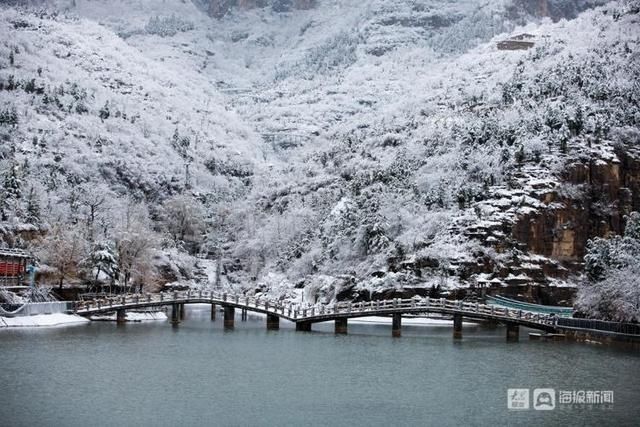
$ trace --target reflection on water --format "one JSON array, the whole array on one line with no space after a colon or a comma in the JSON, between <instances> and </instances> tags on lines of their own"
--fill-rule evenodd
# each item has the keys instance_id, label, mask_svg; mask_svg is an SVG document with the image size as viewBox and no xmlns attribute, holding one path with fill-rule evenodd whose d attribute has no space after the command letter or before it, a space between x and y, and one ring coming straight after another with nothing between
<instances>
[{"instance_id":1,"label":"reflection on water","mask_svg":"<svg viewBox=\"0 0 640 427\"><path fill-rule=\"evenodd\" d=\"M509 425L532 422L538 425L635 424L640 413L636 398L640 397L640 358L637 353L612 348L565 342L527 341L527 330L522 330L520 343L506 343L504 328L465 327L463 340L453 341L450 327L403 326L403 338L393 339L388 325L349 323L349 335L334 336L332 323L315 325L312 333L296 332L291 324L282 321L280 331L266 331L263 317L250 317L246 323L237 318L235 331L223 331L221 318L212 323L205 308L190 308L185 321L175 329L166 322L136 323L120 326L110 323L96 323L65 328L0 331L1 380L0 425L157 425ZM563 407L552 411L508 411L507 388L553 388L557 390L614 390L614 408Z\"/></svg>"}]
</instances>

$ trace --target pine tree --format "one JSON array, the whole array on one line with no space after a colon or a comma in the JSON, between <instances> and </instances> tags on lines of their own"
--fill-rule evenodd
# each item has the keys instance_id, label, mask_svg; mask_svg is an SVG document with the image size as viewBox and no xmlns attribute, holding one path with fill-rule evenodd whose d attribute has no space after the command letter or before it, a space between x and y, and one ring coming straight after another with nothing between
<instances>
[{"instance_id":1,"label":"pine tree","mask_svg":"<svg viewBox=\"0 0 640 427\"><path fill-rule=\"evenodd\" d=\"M516 151L515 156L514 156L517 163L520 164L524 163L526 156L524 150L524 146L522 145L520 145L518 150Z\"/></svg>"},{"instance_id":2,"label":"pine tree","mask_svg":"<svg viewBox=\"0 0 640 427\"><path fill-rule=\"evenodd\" d=\"M13 126L15 127L18 123L18 118L17 111L15 107L11 108L13 109L1 110L0 111L0 125L6 125Z\"/></svg>"},{"instance_id":3,"label":"pine tree","mask_svg":"<svg viewBox=\"0 0 640 427\"><path fill-rule=\"evenodd\" d=\"M27 200L27 222L34 224L38 224L40 221L40 202L38 196L33 187L31 187Z\"/></svg>"},{"instance_id":4,"label":"pine tree","mask_svg":"<svg viewBox=\"0 0 640 427\"><path fill-rule=\"evenodd\" d=\"M118 262L116 252L111 242L105 241L95 244L93 247L88 258L83 261L84 268L93 283L96 284L99 282L101 274L104 274L108 276L111 284L118 280L119 272Z\"/></svg>"},{"instance_id":5,"label":"pine tree","mask_svg":"<svg viewBox=\"0 0 640 427\"><path fill-rule=\"evenodd\" d=\"M633 239L640 241L640 212L631 212L627 218L627 222L625 227L624 236L628 238Z\"/></svg>"},{"instance_id":6,"label":"pine tree","mask_svg":"<svg viewBox=\"0 0 640 427\"><path fill-rule=\"evenodd\" d=\"M189 168L192 161L193 161L191 140L188 136L180 137L179 133L177 128L176 128L172 137L172 146L176 152L180 155L184 162L185 172L185 188L189 189L191 187L190 182L190 177Z\"/></svg>"},{"instance_id":7,"label":"pine tree","mask_svg":"<svg viewBox=\"0 0 640 427\"><path fill-rule=\"evenodd\" d=\"M99 114L99 116L101 119L103 121L109 118L110 116L109 102L107 101L104 106L100 109Z\"/></svg>"},{"instance_id":8,"label":"pine tree","mask_svg":"<svg viewBox=\"0 0 640 427\"><path fill-rule=\"evenodd\" d=\"M8 79L7 77L7 82L5 86L6 90L10 91L16 89L16 84L13 75L9 75Z\"/></svg>"},{"instance_id":9,"label":"pine tree","mask_svg":"<svg viewBox=\"0 0 640 427\"><path fill-rule=\"evenodd\" d=\"M0 221L7 221L9 217L8 218L8 213L10 208L6 194L4 191L0 191Z\"/></svg>"},{"instance_id":10,"label":"pine tree","mask_svg":"<svg viewBox=\"0 0 640 427\"><path fill-rule=\"evenodd\" d=\"M5 175L4 182L4 191L9 198L17 199L21 199L21 181L18 175L18 167L15 165L11 165L11 166Z\"/></svg>"},{"instance_id":11,"label":"pine tree","mask_svg":"<svg viewBox=\"0 0 640 427\"><path fill-rule=\"evenodd\" d=\"M9 124L15 127L18 123L18 116L16 107L13 107L10 112L9 117Z\"/></svg>"},{"instance_id":12,"label":"pine tree","mask_svg":"<svg viewBox=\"0 0 640 427\"><path fill-rule=\"evenodd\" d=\"M25 83L23 87L25 92L30 93L32 93L36 91L35 83L35 79L31 79Z\"/></svg>"},{"instance_id":13,"label":"pine tree","mask_svg":"<svg viewBox=\"0 0 640 427\"><path fill-rule=\"evenodd\" d=\"M608 240L600 238L596 238L589 241L587 247L587 252L585 256L585 271L589 280L597 282L604 279L608 270L612 263L611 248Z\"/></svg>"}]
</instances>

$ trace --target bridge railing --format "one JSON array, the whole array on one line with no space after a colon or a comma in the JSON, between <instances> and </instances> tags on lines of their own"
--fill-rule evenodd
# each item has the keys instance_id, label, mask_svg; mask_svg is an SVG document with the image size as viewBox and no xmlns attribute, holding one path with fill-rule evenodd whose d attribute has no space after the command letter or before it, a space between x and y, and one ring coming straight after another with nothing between
<instances>
[{"instance_id":1,"label":"bridge railing","mask_svg":"<svg viewBox=\"0 0 640 427\"><path fill-rule=\"evenodd\" d=\"M364 302L338 302L331 304L314 304L286 303L265 298L200 290L162 292L157 294L134 294L107 296L91 301L78 301L73 309L80 312L124 308L128 306L178 303L182 301L203 300L215 303L228 303L243 307L254 308L293 319L311 319L334 314L348 314L426 308L447 309L455 311L481 314L498 318L511 318L540 323L553 323L553 319L544 314L489 305L460 301L453 301L442 298L416 298L406 299L376 300Z\"/></svg>"},{"instance_id":2,"label":"bridge railing","mask_svg":"<svg viewBox=\"0 0 640 427\"><path fill-rule=\"evenodd\" d=\"M630 335L640 335L640 324L615 322L598 320L575 318L559 318L557 322L558 326L563 327L581 329L588 329Z\"/></svg>"},{"instance_id":3,"label":"bridge railing","mask_svg":"<svg viewBox=\"0 0 640 427\"><path fill-rule=\"evenodd\" d=\"M161 305L174 302L178 303L195 299L211 301L213 303L222 303L227 302L241 306L252 307L284 315L289 312L293 312L294 304L285 304L279 301L275 301L263 298L247 297L243 295L222 293L218 292L198 290L194 291L185 291L163 292L156 294L133 294L106 296L90 301L79 301L75 303L75 311L105 310L111 308L115 309L122 308L133 305L146 304L144 305L155 304Z\"/></svg>"},{"instance_id":4,"label":"bridge railing","mask_svg":"<svg viewBox=\"0 0 640 427\"><path fill-rule=\"evenodd\" d=\"M499 307L467 302L447 300L443 298L439 299L428 298L420 299L397 299L354 303L346 302L340 302L328 305L311 306L298 310L303 318L314 317L336 314L347 314L373 312L378 312L388 310L407 310L417 308L427 308L448 309L456 311L481 314L495 317L510 318L540 323L550 324L554 322L548 315L522 310L511 310L505 307Z\"/></svg>"},{"instance_id":5,"label":"bridge railing","mask_svg":"<svg viewBox=\"0 0 640 427\"><path fill-rule=\"evenodd\" d=\"M502 306L515 309L521 309L533 312L537 312L543 314L554 314L557 316L572 317L573 313L573 308L568 307L548 306L519 301L496 295L487 297L489 304L493 305Z\"/></svg>"}]
</instances>

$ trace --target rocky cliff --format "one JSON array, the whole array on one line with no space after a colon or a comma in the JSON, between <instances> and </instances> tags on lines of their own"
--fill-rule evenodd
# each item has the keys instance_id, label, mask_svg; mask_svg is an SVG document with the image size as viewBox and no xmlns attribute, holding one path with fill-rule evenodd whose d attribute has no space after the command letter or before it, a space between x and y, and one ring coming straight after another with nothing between
<instances>
[{"instance_id":1,"label":"rocky cliff","mask_svg":"<svg viewBox=\"0 0 640 427\"><path fill-rule=\"evenodd\" d=\"M532 16L550 18L556 22L562 19L574 19L578 13L582 11L604 3L606 2L602 0L514 0L510 8L512 15L520 15L524 14Z\"/></svg>"},{"instance_id":2,"label":"rocky cliff","mask_svg":"<svg viewBox=\"0 0 640 427\"><path fill-rule=\"evenodd\" d=\"M478 284L489 287L506 285L515 291L519 288L520 296L540 301L557 302L557 297L550 297L545 285L558 281L563 282L581 273L587 245L589 239L623 233L627 215L640 209L640 155L633 145L620 144L613 151L604 156L573 155L564 167L559 180L536 180L531 170L524 170L512 184L514 188L500 198L500 194L493 194L491 199L478 204L478 212L492 212L489 216L473 222L460 232L479 242L486 250L477 251L476 256L455 266L455 273L463 277L479 277ZM567 298L567 293L561 293L562 298Z\"/></svg>"},{"instance_id":3,"label":"rocky cliff","mask_svg":"<svg viewBox=\"0 0 640 427\"><path fill-rule=\"evenodd\" d=\"M286 12L292 10L304 10L313 8L315 6L316 0L210 0L208 10L210 16L217 18L221 18L227 15L233 8L237 8L239 10L246 10L256 8L270 7L277 12Z\"/></svg>"},{"instance_id":4,"label":"rocky cliff","mask_svg":"<svg viewBox=\"0 0 640 427\"><path fill-rule=\"evenodd\" d=\"M546 304L569 303L575 290L569 287L549 287L550 284L572 282L572 276L580 277L583 267L583 260L589 239L623 233L627 214L640 210L640 153L631 145L620 144L614 151L605 156L571 156L557 180L536 178L537 169L525 168L511 181L509 189L495 189L485 200L475 204L476 218L458 221L452 230L480 244L469 258L443 261L432 257L417 257L410 261L389 258L389 269L394 272L405 271L420 276L428 276L438 272L447 276L456 276L470 283L472 288L480 287L476 292L499 293ZM410 292L428 292L428 289L415 289ZM470 294L466 289L460 297Z\"/></svg>"},{"instance_id":5,"label":"rocky cliff","mask_svg":"<svg viewBox=\"0 0 640 427\"><path fill-rule=\"evenodd\" d=\"M631 212L640 210L640 159L636 152L620 146L611 159L580 159L568 165L564 174L562 185L575 187L577 193L568 197L555 190L542 194L541 201L548 207L538 212L521 216L513 227L512 237L524 244L528 250L564 263L568 267L574 268L580 264L585 254L586 242L593 237L604 237L610 234L622 234L624 230L625 216Z\"/></svg>"},{"instance_id":6,"label":"rocky cliff","mask_svg":"<svg viewBox=\"0 0 640 427\"><path fill-rule=\"evenodd\" d=\"M447 292L462 292L477 285L513 290L547 303L533 288L556 293L575 283L588 238L622 230L626 213L639 207L637 136L640 120L636 112L640 101L637 31L640 11L629 3L617 2L555 25L552 21L572 16L591 2L564 0L488 2L486 7L473 0L417 2L405 0L319 1L313 10L297 13L278 13L316 5L308 1L242 0L148 0L118 2L127 12L109 2L78 2L77 12L87 19L0 9L0 29L10 36L0 47L0 135L0 176L4 181L5 235L20 236L30 230L12 225L28 223L74 230L92 240L96 222L79 230L97 190L111 198L98 231L109 243L118 241L128 195L147 204L152 227L184 249L201 242L202 252L219 259L221 281L236 291L257 289L276 298L303 288L309 297L319 294L331 298L367 298L390 292L428 292L438 287ZM166 200L193 213L193 231L177 234ZM530 34L531 46L525 50L499 50L494 39ZM77 186L82 185L82 208L78 208ZM232 15L213 24L205 11L216 17ZM516 19L510 19L506 5L515 6Z\"/></svg>"}]
</instances>

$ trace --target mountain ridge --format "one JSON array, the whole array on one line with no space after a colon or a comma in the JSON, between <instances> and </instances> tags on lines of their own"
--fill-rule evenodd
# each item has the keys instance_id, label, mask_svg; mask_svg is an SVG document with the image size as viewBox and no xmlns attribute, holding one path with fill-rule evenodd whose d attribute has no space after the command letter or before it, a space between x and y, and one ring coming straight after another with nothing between
<instances>
[{"instance_id":1,"label":"mountain ridge","mask_svg":"<svg viewBox=\"0 0 640 427\"><path fill-rule=\"evenodd\" d=\"M115 143L123 153L133 147L139 162L107 164L103 171L115 200L145 181L130 170L144 171L151 164L137 146L144 145L147 153L163 150L157 174L167 176L154 197L142 184L137 198L147 203L158 234L168 233L159 202L183 193L200 204L209 234L197 244L216 258L223 254L224 281L231 286L259 287L263 292L288 292L295 284L343 298L357 298L360 292L415 287L517 286L530 283L566 285L580 272L581 247L588 236L622 232L625 214L637 207L633 125L637 122L631 113L618 117L612 113L637 102L631 76L637 71L637 46L631 29L638 18L632 3L614 2L567 22L535 21L518 28L519 19L507 21L513 2L496 2L482 9L463 2L446 6L452 21L405 20L412 6L400 2L371 3L366 10L351 4L332 10L320 1L315 8L282 14L264 8L229 14L210 27L208 19L191 4L171 3L163 15L145 3L125 20L108 9L101 13L102 26L87 33L117 47L109 61L132 61L138 67L158 67L137 82L133 74L101 81L118 100L104 119L105 93L97 89L89 109L91 124L107 135L118 129L114 117L144 104L145 93L135 88L151 86L149 112L139 114L148 121L174 109L180 118L164 117L157 130L136 129L128 143ZM55 41L52 61L65 61L103 51L97 44L81 52L64 37ZM535 47L528 51L498 51L495 43L522 32L533 35ZM10 9L3 11L5 32L33 31L19 22L38 27L37 19ZM10 139L30 141L32 131L21 127L34 119L20 113L18 127L7 130ZM72 32L94 24L97 15L87 18L39 18L43 21L62 19ZM597 203L616 207L593 216L607 225L585 225L584 212ZM578 174L565 164L584 164L584 159L605 164L598 173ZM4 43L2 81L25 58L15 52L12 67L7 64L10 48ZM464 34L469 20L496 25L489 33ZM86 113L63 114L70 127L82 130ZM604 199L580 199L590 188L613 188ZM28 95L23 108L39 96L25 91L31 79L20 76L20 90ZM91 2L78 2L78 10L89 15L98 13ZM70 156L74 165L91 164L93 155ZM35 63L29 66L35 89L42 87ZM621 158L629 172L615 174L615 165ZM618 193L631 192L630 202L620 203ZM597 83L607 72L617 76L605 84ZM113 145L100 143L117 160ZM128 96L135 96L136 106L126 108ZM17 149L17 164L29 156ZM567 2L563 14L576 12ZM550 214L558 204L563 214ZM439 16L423 10L423 17ZM210 123L204 132L201 120Z\"/></svg>"}]
</instances>

